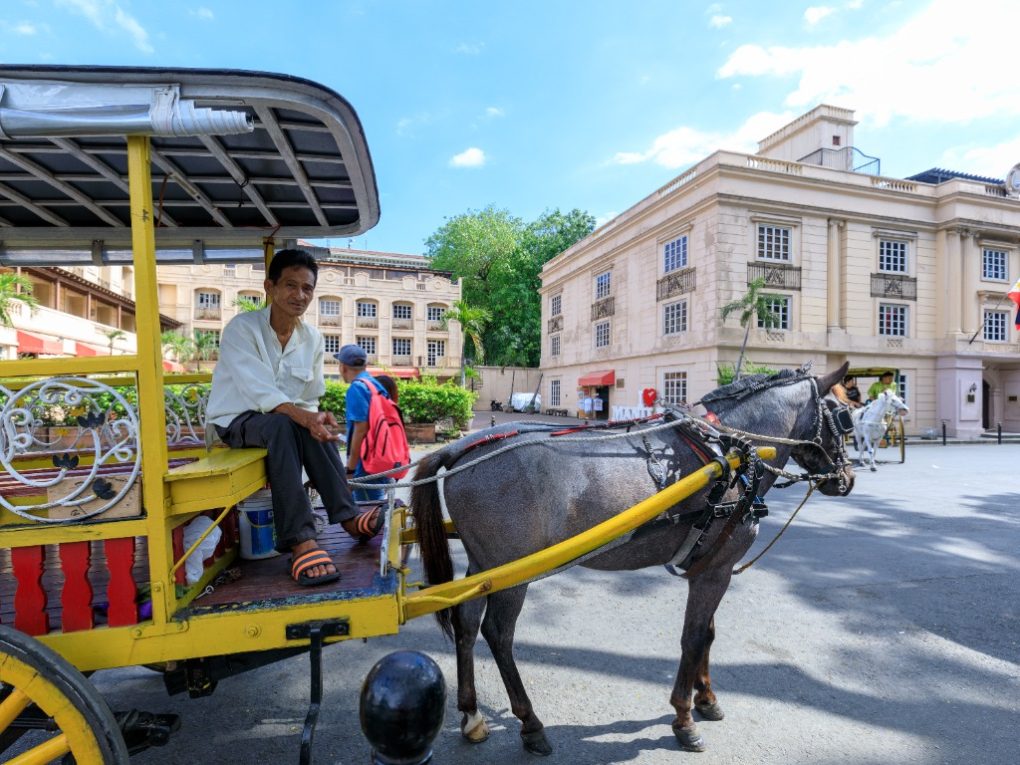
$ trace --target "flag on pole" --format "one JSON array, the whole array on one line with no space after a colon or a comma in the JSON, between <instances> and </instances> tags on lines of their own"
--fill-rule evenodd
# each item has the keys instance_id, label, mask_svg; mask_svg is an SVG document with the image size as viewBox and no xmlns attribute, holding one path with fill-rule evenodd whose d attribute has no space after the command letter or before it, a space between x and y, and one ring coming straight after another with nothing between
<instances>
[{"instance_id":1,"label":"flag on pole","mask_svg":"<svg viewBox=\"0 0 1020 765\"><path fill-rule=\"evenodd\" d=\"M1019 277L1007 293L1007 297L1018 306L1018 312L1015 321L1015 327L1020 331L1020 279Z\"/></svg>"}]
</instances>

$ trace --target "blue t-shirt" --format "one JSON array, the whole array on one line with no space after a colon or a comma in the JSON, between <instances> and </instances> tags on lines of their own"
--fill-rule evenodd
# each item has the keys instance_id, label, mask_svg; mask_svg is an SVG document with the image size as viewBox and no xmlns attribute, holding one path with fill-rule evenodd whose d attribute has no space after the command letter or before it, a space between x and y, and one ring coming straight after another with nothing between
<instances>
[{"instance_id":1,"label":"blue t-shirt","mask_svg":"<svg viewBox=\"0 0 1020 765\"><path fill-rule=\"evenodd\" d=\"M367 422L371 395L365 384L372 384L383 397L389 398L388 394L384 387L366 371L358 375L348 388L346 396L345 415L347 430L347 453L349 457L354 425L357 422ZM359 381L364 379L365 383Z\"/></svg>"}]
</instances>

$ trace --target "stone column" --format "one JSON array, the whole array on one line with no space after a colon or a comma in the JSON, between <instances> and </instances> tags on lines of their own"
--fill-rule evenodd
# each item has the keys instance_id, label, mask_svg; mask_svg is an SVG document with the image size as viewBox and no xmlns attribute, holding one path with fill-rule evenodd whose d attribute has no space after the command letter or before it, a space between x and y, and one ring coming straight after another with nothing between
<instances>
[{"instance_id":1,"label":"stone column","mask_svg":"<svg viewBox=\"0 0 1020 765\"><path fill-rule=\"evenodd\" d=\"M944 309L946 333L946 337L958 337L961 333L961 294L962 286L961 235L959 229L950 229L946 234L946 288Z\"/></svg>"},{"instance_id":2,"label":"stone column","mask_svg":"<svg viewBox=\"0 0 1020 765\"><path fill-rule=\"evenodd\" d=\"M829 218L828 223L827 252L827 328L829 332L843 330L842 292L841 287L843 266L842 237L842 231L845 221Z\"/></svg>"},{"instance_id":3,"label":"stone column","mask_svg":"<svg viewBox=\"0 0 1020 765\"><path fill-rule=\"evenodd\" d=\"M977 298L977 289L979 270L981 266L977 245L975 232L964 230L960 232L961 248L961 268L962 274L960 299L961 321L961 330L967 335L968 339L975 333L980 325L980 302Z\"/></svg>"}]
</instances>

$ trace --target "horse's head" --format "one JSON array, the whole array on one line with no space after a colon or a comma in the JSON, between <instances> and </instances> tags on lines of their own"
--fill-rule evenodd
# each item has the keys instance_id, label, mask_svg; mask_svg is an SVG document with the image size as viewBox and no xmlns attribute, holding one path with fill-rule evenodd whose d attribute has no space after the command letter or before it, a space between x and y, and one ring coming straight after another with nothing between
<instances>
[{"instance_id":1,"label":"horse's head","mask_svg":"<svg viewBox=\"0 0 1020 765\"><path fill-rule=\"evenodd\" d=\"M844 445L844 435L854 430L849 408L832 393L832 388L842 380L849 366L848 361L840 368L826 375L814 378L816 411L813 420L813 432L801 435L802 443L792 448L791 457L810 474L831 476L818 484L818 488L822 493L832 496L846 496L853 488L855 475Z\"/></svg>"},{"instance_id":2,"label":"horse's head","mask_svg":"<svg viewBox=\"0 0 1020 765\"><path fill-rule=\"evenodd\" d=\"M909 414L909 408L903 400L903 399L889 389L885 389L880 395L884 400L884 411L890 411L897 416L905 415Z\"/></svg>"}]
</instances>

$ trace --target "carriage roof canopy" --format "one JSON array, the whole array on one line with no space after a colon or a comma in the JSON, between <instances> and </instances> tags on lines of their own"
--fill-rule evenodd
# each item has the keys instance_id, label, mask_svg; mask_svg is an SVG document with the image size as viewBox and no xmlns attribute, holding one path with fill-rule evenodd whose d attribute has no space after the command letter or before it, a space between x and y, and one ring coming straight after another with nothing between
<instances>
[{"instance_id":1,"label":"carriage roof canopy","mask_svg":"<svg viewBox=\"0 0 1020 765\"><path fill-rule=\"evenodd\" d=\"M269 235L282 244L302 238L358 235L378 223L379 207L375 176L360 122L352 107L335 92L308 80L274 74L223 70L42 66L0 66L0 265L111 265L132 263L125 135L150 134L157 262L225 262L262 261L262 240Z\"/></svg>"}]
</instances>

